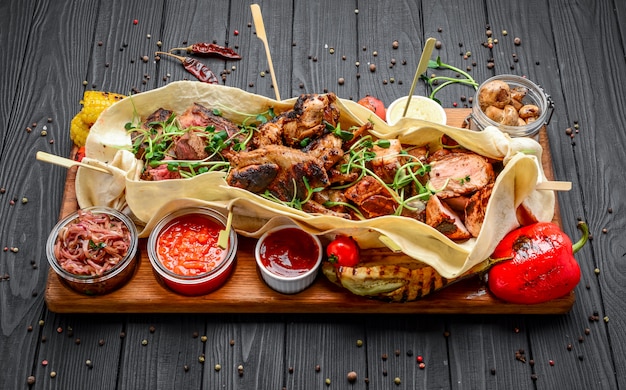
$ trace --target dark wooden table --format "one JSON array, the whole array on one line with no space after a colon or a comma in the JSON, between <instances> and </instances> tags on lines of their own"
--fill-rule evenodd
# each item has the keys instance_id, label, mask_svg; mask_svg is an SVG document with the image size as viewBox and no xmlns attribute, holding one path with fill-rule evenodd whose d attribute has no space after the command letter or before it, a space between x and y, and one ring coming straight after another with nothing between
<instances>
[{"instance_id":1,"label":"dark wooden table","mask_svg":"<svg viewBox=\"0 0 626 390\"><path fill-rule=\"evenodd\" d=\"M433 36L443 43L436 53L443 61L466 70L479 82L493 75L507 73L525 75L544 87L556 105L548 130L555 178L573 182L573 191L558 194L564 231L577 238L576 220L587 220L594 238L577 256L583 272L572 311L564 315L227 314L158 315L154 314L58 314L47 310L43 295L49 271L43 245L59 214L67 170L36 161L36 150L68 156L73 145L67 135L71 119L79 110L83 90L94 89L130 94L145 91L189 77L175 61L154 61L155 50L201 41L213 41L236 48L244 60L237 62L209 59L205 61L227 85L273 97L265 50L255 33L248 1L137 1L5 0L0 5L0 122L1 126L0 263L0 389L48 388L59 389L215 388L248 389L372 388L615 389L626 387L626 336L625 198L624 144L626 66L625 59L626 3L618 1L484 1L443 2L432 0L409 2L278 1L261 3L281 97L286 98L304 93L333 91L343 98L356 100L370 93L388 103L408 93L425 38ZM445 108L468 106L473 90L462 86L449 86L438 94ZM354 370L359 376L351 385L345 376ZM425 84L419 83L417 94L428 94ZM488 30L497 43L487 48ZM422 368L416 362L421 355L426 367Z\"/></svg>"}]
</instances>

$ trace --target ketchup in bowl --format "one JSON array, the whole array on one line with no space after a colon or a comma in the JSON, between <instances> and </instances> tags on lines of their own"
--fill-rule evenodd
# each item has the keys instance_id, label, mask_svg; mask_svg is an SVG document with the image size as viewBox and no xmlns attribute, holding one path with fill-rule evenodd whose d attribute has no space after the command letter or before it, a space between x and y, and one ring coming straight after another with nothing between
<instances>
[{"instance_id":1,"label":"ketchup in bowl","mask_svg":"<svg viewBox=\"0 0 626 390\"><path fill-rule=\"evenodd\" d=\"M322 257L322 247L319 239L296 226L282 226L266 232L258 241L255 250L256 261L263 280L273 289L282 293L293 294L301 291L308 287L315 280Z\"/></svg>"},{"instance_id":2,"label":"ketchup in bowl","mask_svg":"<svg viewBox=\"0 0 626 390\"><path fill-rule=\"evenodd\" d=\"M237 243L237 237L235 231L231 230L229 237L228 247L224 249L219 247L218 242L219 232L225 228L226 217L215 210L203 207L193 207L175 211L162 219L155 227L151 233L148 242L148 253L150 261L156 276L165 286L178 293L185 295L204 295L220 287L227 279L234 268Z\"/></svg>"}]
</instances>

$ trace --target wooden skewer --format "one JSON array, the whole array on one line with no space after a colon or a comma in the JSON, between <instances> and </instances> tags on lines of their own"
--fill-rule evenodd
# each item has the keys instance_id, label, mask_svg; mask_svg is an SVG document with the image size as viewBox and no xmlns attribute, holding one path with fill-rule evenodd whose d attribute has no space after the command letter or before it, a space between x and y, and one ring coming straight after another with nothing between
<instances>
[{"instance_id":1,"label":"wooden skewer","mask_svg":"<svg viewBox=\"0 0 626 390\"><path fill-rule=\"evenodd\" d=\"M427 70L430 58L432 54L433 49L435 45L436 41L433 37L428 38L424 46L412 84L407 99L406 103L404 108L402 117L405 117L416 86L419 80L421 74Z\"/></svg>"},{"instance_id":2,"label":"wooden skewer","mask_svg":"<svg viewBox=\"0 0 626 390\"><path fill-rule=\"evenodd\" d=\"M37 161L38 160L69 168L73 166L79 166L83 167L104 173L111 174L111 172L103 168L76 161L71 159L66 158L55 155L40 151L39 150L36 154Z\"/></svg>"},{"instance_id":3,"label":"wooden skewer","mask_svg":"<svg viewBox=\"0 0 626 390\"><path fill-rule=\"evenodd\" d=\"M263 20L259 4L251 4L250 6L252 14L257 36L263 43L264 45L269 67L276 98L279 102L281 100L271 57Z\"/></svg>"},{"instance_id":4,"label":"wooden skewer","mask_svg":"<svg viewBox=\"0 0 626 390\"><path fill-rule=\"evenodd\" d=\"M537 190L546 190L563 191L567 191L571 190L572 186L572 183L568 181L546 181L538 184L536 187Z\"/></svg>"}]
</instances>

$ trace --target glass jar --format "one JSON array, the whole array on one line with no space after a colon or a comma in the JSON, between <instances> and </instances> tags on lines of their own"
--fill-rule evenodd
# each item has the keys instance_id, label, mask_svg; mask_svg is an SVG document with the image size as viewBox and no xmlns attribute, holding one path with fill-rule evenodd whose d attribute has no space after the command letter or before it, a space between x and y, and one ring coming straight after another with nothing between
<instances>
[{"instance_id":1,"label":"glass jar","mask_svg":"<svg viewBox=\"0 0 626 390\"><path fill-rule=\"evenodd\" d=\"M525 137L538 138L538 134L542 127L548 124L551 118L553 110L553 102L549 95L548 96L540 86L525 78L520 76L507 74L492 77L481 84L477 90L474 99L472 111L469 120L470 129L481 131L488 126L494 126L513 137ZM515 126L502 124L495 121L490 118L481 107L479 97L482 89L489 83L497 80L502 81L509 85L510 90L524 90L525 94L520 103L524 105L536 105L539 109L539 115L535 120L525 125L519 125Z\"/></svg>"}]
</instances>

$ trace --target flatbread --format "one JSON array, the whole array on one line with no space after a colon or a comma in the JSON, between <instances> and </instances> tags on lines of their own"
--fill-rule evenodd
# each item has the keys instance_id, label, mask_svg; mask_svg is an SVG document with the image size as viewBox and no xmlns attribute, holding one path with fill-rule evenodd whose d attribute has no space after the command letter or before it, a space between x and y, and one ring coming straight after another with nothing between
<instances>
[{"instance_id":1,"label":"flatbread","mask_svg":"<svg viewBox=\"0 0 626 390\"><path fill-rule=\"evenodd\" d=\"M266 111L270 106L277 113L292 109L296 98L280 102L235 88L190 81L180 81L121 100L103 112L92 128L86 142L86 159L91 163L112 167L113 174L109 175L82 168L77 171L76 192L79 206L109 205L128 212L140 226L140 237L147 237L157 222L170 211L188 206L207 205L222 211L234 210L233 226L240 235L258 237L271 228L290 220L312 233L331 239L338 234L354 235L362 248L384 247L379 236L384 235L406 254L435 268L443 277L454 278L490 256L498 242L510 231L519 226L515 211L522 203L539 221L551 221L554 215L555 196L553 191L535 190L536 184L547 180L540 163L542 151L541 145L529 138L513 138L493 127L488 127L480 132L441 125L405 117L391 127L367 109L350 100L338 99L337 104L341 112L340 122L343 128L371 121L374 125L373 135L380 138L396 138L405 144L437 144L444 133L463 146L483 156L504 161L504 168L496 180L479 237L460 243L454 242L428 225L407 217L387 216L361 221L352 221L326 215L313 215L275 203L250 192L226 185L224 173L212 172L190 178L152 182L139 180L142 166L140 161L129 158L130 138L124 126L134 118L147 116L159 108L165 108L180 114L194 103L221 110L224 117L240 124L246 117Z\"/></svg>"}]
</instances>

